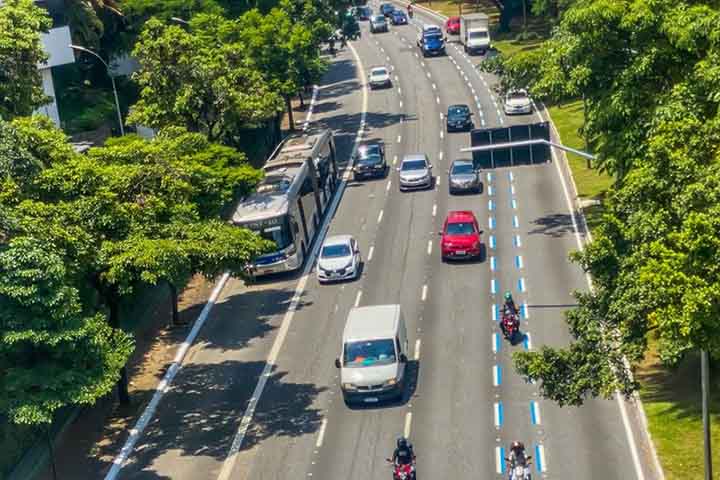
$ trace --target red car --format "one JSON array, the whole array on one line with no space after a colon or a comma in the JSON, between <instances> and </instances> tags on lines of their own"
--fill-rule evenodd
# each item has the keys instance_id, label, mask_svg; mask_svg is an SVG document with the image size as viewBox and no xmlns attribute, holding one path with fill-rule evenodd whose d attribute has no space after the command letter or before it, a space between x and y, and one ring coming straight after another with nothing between
<instances>
[{"instance_id":1,"label":"red car","mask_svg":"<svg viewBox=\"0 0 720 480\"><path fill-rule=\"evenodd\" d=\"M482 232L479 228L477 220L472 211L450 211L445 221L441 235L441 255L443 260L451 259L460 259L481 258L483 250L482 242L480 236Z\"/></svg>"},{"instance_id":2,"label":"red car","mask_svg":"<svg viewBox=\"0 0 720 480\"><path fill-rule=\"evenodd\" d=\"M460 32L460 16L449 17L446 23L446 30L447 34L458 35Z\"/></svg>"}]
</instances>

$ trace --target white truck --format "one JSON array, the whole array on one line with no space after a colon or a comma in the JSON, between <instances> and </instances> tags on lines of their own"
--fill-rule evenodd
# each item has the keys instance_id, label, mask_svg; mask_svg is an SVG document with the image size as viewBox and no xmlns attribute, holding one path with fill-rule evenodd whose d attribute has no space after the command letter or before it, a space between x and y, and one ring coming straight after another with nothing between
<instances>
[{"instance_id":1,"label":"white truck","mask_svg":"<svg viewBox=\"0 0 720 480\"><path fill-rule=\"evenodd\" d=\"M490 47L489 18L486 14L482 13L475 13L460 16L460 42L464 47L465 52L470 54L479 53L484 54Z\"/></svg>"}]
</instances>

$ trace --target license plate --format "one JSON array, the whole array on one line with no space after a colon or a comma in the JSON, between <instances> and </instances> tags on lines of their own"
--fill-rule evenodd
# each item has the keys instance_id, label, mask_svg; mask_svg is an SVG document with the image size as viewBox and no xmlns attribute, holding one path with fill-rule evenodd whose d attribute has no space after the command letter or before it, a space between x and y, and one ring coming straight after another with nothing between
<instances>
[{"instance_id":1,"label":"license plate","mask_svg":"<svg viewBox=\"0 0 720 480\"><path fill-rule=\"evenodd\" d=\"M378 398L376 397L366 397L365 399L364 397L364 402L367 403L376 403L378 402Z\"/></svg>"},{"instance_id":2,"label":"license plate","mask_svg":"<svg viewBox=\"0 0 720 480\"><path fill-rule=\"evenodd\" d=\"M466 251L464 250L459 250L455 253L458 255L466 255Z\"/></svg>"}]
</instances>

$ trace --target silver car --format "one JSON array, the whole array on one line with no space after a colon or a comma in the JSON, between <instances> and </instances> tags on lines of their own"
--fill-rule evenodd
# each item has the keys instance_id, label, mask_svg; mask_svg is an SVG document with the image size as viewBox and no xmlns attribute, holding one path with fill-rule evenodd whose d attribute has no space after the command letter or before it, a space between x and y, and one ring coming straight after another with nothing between
<instances>
[{"instance_id":1,"label":"silver car","mask_svg":"<svg viewBox=\"0 0 720 480\"><path fill-rule=\"evenodd\" d=\"M389 70L383 66L373 67L368 75L369 79L369 84L371 89L382 87L392 87L392 83Z\"/></svg>"},{"instance_id":2,"label":"silver car","mask_svg":"<svg viewBox=\"0 0 720 480\"><path fill-rule=\"evenodd\" d=\"M338 281L358 278L360 274L361 259L359 247L355 239L349 235L337 235L325 239L319 253L317 263L316 273L318 281L322 283L333 281Z\"/></svg>"},{"instance_id":3,"label":"silver car","mask_svg":"<svg viewBox=\"0 0 720 480\"><path fill-rule=\"evenodd\" d=\"M405 155L398 170L399 174L399 187L401 191L410 189L431 188L433 183L432 170L432 166L426 154L411 154Z\"/></svg>"},{"instance_id":4,"label":"silver car","mask_svg":"<svg viewBox=\"0 0 720 480\"><path fill-rule=\"evenodd\" d=\"M455 160L452 164L448 172L449 178L448 177L449 193L452 194L462 192L475 192L479 193L481 189L481 184L480 177L473 164L472 160Z\"/></svg>"},{"instance_id":5,"label":"silver car","mask_svg":"<svg viewBox=\"0 0 720 480\"><path fill-rule=\"evenodd\" d=\"M524 90L511 90L506 95L504 105L504 110L507 115L516 114L528 114L532 113L532 103L526 91Z\"/></svg>"},{"instance_id":6,"label":"silver car","mask_svg":"<svg viewBox=\"0 0 720 480\"><path fill-rule=\"evenodd\" d=\"M384 15L374 15L370 20L370 29L371 33L376 33L381 31L384 32L388 32L388 26Z\"/></svg>"}]
</instances>

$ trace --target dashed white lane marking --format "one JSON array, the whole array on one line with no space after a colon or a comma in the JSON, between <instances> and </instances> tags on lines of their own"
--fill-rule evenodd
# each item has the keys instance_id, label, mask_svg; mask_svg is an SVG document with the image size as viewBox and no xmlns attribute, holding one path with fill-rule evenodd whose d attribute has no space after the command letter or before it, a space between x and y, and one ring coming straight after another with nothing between
<instances>
[{"instance_id":1,"label":"dashed white lane marking","mask_svg":"<svg viewBox=\"0 0 720 480\"><path fill-rule=\"evenodd\" d=\"M437 89L437 87L435 83L432 84L432 89L435 90Z\"/></svg>"},{"instance_id":2,"label":"dashed white lane marking","mask_svg":"<svg viewBox=\"0 0 720 480\"><path fill-rule=\"evenodd\" d=\"M397 157L398 158L396 154L393 158L393 165L396 165L397 161Z\"/></svg>"},{"instance_id":3,"label":"dashed white lane marking","mask_svg":"<svg viewBox=\"0 0 720 480\"><path fill-rule=\"evenodd\" d=\"M327 422L327 418L323 418L319 431L318 437L316 443L316 448L320 448L322 446L328 421Z\"/></svg>"},{"instance_id":4,"label":"dashed white lane marking","mask_svg":"<svg viewBox=\"0 0 720 480\"><path fill-rule=\"evenodd\" d=\"M545 472L547 469L547 463L546 465L544 446L542 445L537 445L536 447L537 463L537 467L540 472Z\"/></svg>"},{"instance_id":5,"label":"dashed white lane marking","mask_svg":"<svg viewBox=\"0 0 720 480\"><path fill-rule=\"evenodd\" d=\"M437 204L434 204L432 210L432 216L435 217L437 213Z\"/></svg>"},{"instance_id":6,"label":"dashed white lane marking","mask_svg":"<svg viewBox=\"0 0 720 480\"><path fill-rule=\"evenodd\" d=\"M440 98L438 97L436 97L436 103L439 104L440 104Z\"/></svg>"},{"instance_id":7,"label":"dashed white lane marking","mask_svg":"<svg viewBox=\"0 0 720 480\"><path fill-rule=\"evenodd\" d=\"M396 74L395 77L395 81L399 81L399 78Z\"/></svg>"},{"instance_id":8,"label":"dashed white lane marking","mask_svg":"<svg viewBox=\"0 0 720 480\"><path fill-rule=\"evenodd\" d=\"M359 290L356 295L354 306L357 307L359 306L362 296L362 290Z\"/></svg>"},{"instance_id":9,"label":"dashed white lane marking","mask_svg":"<svg viewBox=\"0 0 720 480\"><path fill-rule=\"evenodd\" d=\"M398 87L398 95L402 95L402 88L400 87Z\"/></svg>"},{"instance_id":10,"label":"dashed white lane marking","mask_svg":"<svg viewBox=\"0 0 720 480\"><path fill-rule=\"evenodd\" d=\"M382 220L384 211L382 210L381 210L378 215L377 222L378 223L380 223Z\"/></svg>"},{"instance_id":11,"label":"dashed white lane marking","mask_svg":"<svg viewBox=\"0 0 720 480\"><path fill-rule=\"evenodd\" d=\"M415 343L414 360L419 360L420 354L421 343L421 339L419 338L418 338Z\"/></svg>"},{"instance_id":12,"label":"dashed white lane marking","mask_svg":"<svg viewBox=\"0 0 720 480\"><path fill-rule=\"evenodd\" d=\"M442 112L439 113L440 118L441 122L443 120L444 116Z\"/></svg>"},{"instance_id":13,"label":"dashed white lane marking","mask_svg":"<svg viewBox=\"0 0 720 480\"><path fill-rule=\"evenodd\" d=\"M370 262L373 256L374 250L374 246L371 246L369 250L367 260Z\"/></svg>"},{"instance_id":14,"label":"dashed white lane marking","mask_svg":"<svg viewBox=\"0 0 720 480\"><path fill-rule=\"evenodd\" d=\"M423 286L421 295L421 299L423 302L426 301L428 292L428 288L426 284L424 285Z\"/></svg>"},{"instance_id":15,"label":"dashed white lane marking","mask_svg":"<svg viewBox=\"0 0 720 480\"><path fill-rule=\"evenodd\" d=\"M441 177L437 176L436 179L436 186L439 186L441 182Z\"/></svg>"},{"instance_id":16,"label":"dashed white lane marking","mask_svg":"<svg viewBox=\"0 0 720 480\"><path fill-rule=\"evenodd\" d=\"M403 102L401 99L399 102L399 106L402 110L403 106Z\"/></svg>"},{"instance_id":17,"label":"dashed white lane marking","mask_svg":"<svg viewBox=\"0 0 720 480\"><path fill-rule=\"evenodd\" d=\"M442 130L440 130L440 139L442 140L444 137L444 131Z\"/></svg>"},{"instance_id":18,"label":"dashed white lane marking","mask_svg":"<svg viewBox=\"0 0 720 480\"><path fill-rule=\"evenodd\" d=\"M402 138L401 135L398 135L397 138L397 143L401 143Z\"/></svg>"},{"instance_id":19,"label":"dashed white lane marking","mask_svg":"<svg viewBox=\"0 0 720 480\"><path fill-rule=\"evenodd\" d=\"M440 160L442 160L444 155L444 152L442 151L440 151L438 155Z\"/></svg>"},{"instance_id":20,"label":"dashed white lane marking","mask_svg":"<svg viewBox=\"0 0 720 480\"><path fill-rule=\"evenodd\" d=\"M424 67L425 67L425 64L422 60L421 62L421 66Z\"/></svg>"},{"instance_id":21,"label":"dashed white lane marking","mask_svg":"<svg viewBox=\"0 0 720 480\"><path fill-rule=\"evenodd\" d=\"M426 73L427 78L431 78L431 73L429 72Z\"/></svg>"},{"instance_id":22,"label":"dashed white lane marking","mask_svg":"<svg viewBox=\"0 0 720 480\"><path fill-rule=\"evenodd\" d=\"M404 428L404 436L405 438L409 438L411 429L412 416L412 412L407 412L406 414Z\"/></svg>"},{"instance_id":23,"label":"dashed white lane marking","mask_svg":"<svg viewBox=\"0 0 720 480\"><path fill-rule=\"evenodd\" d=\"M493 385L496 387L500 385L501 383L501 373L500 366L498 365L494 365L493 368Z\"/></svg>"},{"instance_id":24,"label":"dashed white lane marking","mask_svg":"<svg viewBox=\"0 0 720 480\"><path fill-rule=\"evenodd\" d=\"M386 188L386 192L390 192L389 191L391 187L391 181L390 179L387 183Z\"/></svg>"},{"instance_id":25,"label":"dashed white lane marking","mask_svg":"<svg viewBox=\"0 0 720 480\"><path fill-rule=\"evenodd\" d=\"M429 240L428 243L427 250L427 254L430 255L431 255L432 251L432 240Z\"/></svg>"},{"instance_id":26,"label":"dashed white lane marking","mask_svg":"<svg viewBox=\"0 0 720 480\"><path fill-rule=\"evenodd\" d=\"M477 102L479 102L479 100L477 95L474 95L474 100Z\"/></svg>"},{"instance_id":27,"label":"dashed white lane marking","mask_svg":"<svg viewBox=\"0 0 720 480\"><path fill-rule=\"evenodd\" d=\"M414 54L418 59L419 57L418 53L414 53Z\"/></svg>"},{"instance_id":28,"label":"dashed white lane marking","mask_svg":"<svg viewBox=\"0 0 720 480\"><path fill-rule=\"evenodd\" d=\"M502 424L502 404L499 402L495 402L494 405L494 421L496 429L499 429Z\"/></svg>"},{"instance_id":29,"label":"dashed white lane marking","mask_svg":"<svg viewBox=\"0 0 720 480\"><path fill-rule=\"evenodd\" d=\"M540 425L542 424L541 419L540 410L538 402L534 400L530 402L531 418L533 424L536 425Z\"/></svg>"},{"instance_id":30,"label":"dashed white lane marking","mask_svg":"<svg viewBox=\"0 0 720 480\"><path fill-rule=\"evenodd\" d=\"M503 469L504 463L502 448L503 447L497 446L495 448L495 453L496 473L499 474L503 474Z\"/></svg>"},{"instance_id":31,"label":"dashed white lane marking","mask_svg":"<svg viewBox=\"0 0 720 480\"><path fill-rule=\"evenodd\" d=\"M390 61L390 57L388 56L386 56L386 61L390 62L388 61Z\"/></svg>"}]
</instances>

